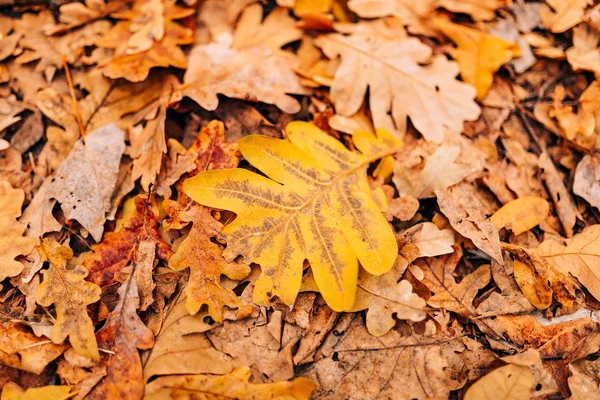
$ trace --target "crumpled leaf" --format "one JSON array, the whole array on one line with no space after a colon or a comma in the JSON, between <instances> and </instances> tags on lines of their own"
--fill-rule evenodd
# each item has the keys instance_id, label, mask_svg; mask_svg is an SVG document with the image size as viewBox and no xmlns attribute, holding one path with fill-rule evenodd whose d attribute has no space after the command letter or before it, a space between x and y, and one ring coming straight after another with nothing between
<instances>
[{"instance_id":1,"label":"crumpled leaf","mask_svg":"<svg viewBox=\"0 0 600 400\"><path fill-rule=\"evenodd\" d=\"M112 13L117 11L123 6L123 2L115 0L110 1L106 3L102 0L86 0L85 4L77 2L64 4L59 7L59 20L60 24L56 25L48 25L44 26L44 33L47 35L52 35L70 30L84 25L107 16Z\"/></svg>"},{"instance_id":2,"label":"crumpled leaf","mask_svg":"<svg viewBox=\"0 0 600 400\"><path fill-rule=\"evenodd\" d=\"M343 116L351 116L359 111L364 99L367 88L369 88L369 105L375 127L404 135L408 117L420 133L429 141L441 143L444 137L446 127L458 132L462 131L464 121L475 120L481 112L474 100L475 94L474 88L455 79L458 72L458 65L439 55L432 57L432 49L415 38L385 40L357 34L346 36L338 34L331 34L317 38L315 44L320 47L329 59L342 58L331 87L331 97L336 107L337 113ZM420 101L406 102L405 98L418 98Z\"/></svg>"},{"instance_id":3,"label":"crumpled leaf","mask_svg":"<svg viewBox=\"0 0 600 400\"><path fill-rule=\"evenodd\" d=\"M600 166L600 161L595 156L585 155L577 165L574 178L573 187L573 192L584 199L593 206L600 210L600 170L598 169Z\"/></svg>"},{"instance_id":4,"label":"crumpled leaf","mask_svg":"<svg viewBox=\"0 0 600 400\"><path fill-rule=\"evenodd\" d=\"M553 240L546 240L540 246L532 250L537 254L541 255L551 266L566 275L570 274L576 277L588 290L596 299L600 299L600 225L593 225L588 227L578 234L567 240L565 246Z\"/></svg>"},{"instance_id":5,"label":"crumpled leaf","mask_svg":"<svg viewBox=\"0 0 600 400\"><path fill-rule=\"evenodd\" d=\"M520 48L515 44L478 30L454 23L444 18L439 17L434 19L434 24L459 47L451 52L452 57L457 60L461 72L461 76L464 81L473 85L477 91L477 97L481 99L486 96L492 86L493 75L501 66L520 54Z\"/></svg>"},{"instance_id":6,"label":"crumpled leaf","mask_svg":"<svg viewBox=\"0 0 600 400\"><path fill-rule=\"evenodd\" d=\"M87 305L95 303L100 299L101 289L96 285L84 280L88 273L86 269L81 266L77 266L73 269L66 269L67 262L73 255L72 249L61 245L57 242L49 239L43 239L40 249L41 254L50 264L49 269L42 271L43 281L39 286L36 296L36 302L45 307L55 304L56 318L51 334L51 338L54 343L61 344L68 336L72 346L78 354L96 361L100 359L92 321L87 312Z\"/></svg>"},{"instance_id":7,"label":"crumpled leaf","mask_svg":"<svg viewBox=\"0 0 600 400\"><path fill-rule=\"evenodd\" d=\"M295 60L291 54L280 51L275 51L263 46L252 47L239 50L231 48L233 38L230 34L224 33L217 38L216 42L205 45L196 46L190 52L188 61L190 65L184 76L184 82L179 91L179 95L189 97L207 110L215 110L218 105L218 94L255 102L259 101L275 105L287 113L297 113L300 109L300 104L287 94L308 94L307 90L300 84L299 79L294 72Z\"/></svg>"},{"instance_id":8,"label":"crumpled leaf","mask_svg":"<svg viewBox=\"0 0 600 400\"><path fill-rule=\"evenodd\" d=\"M535 196L526 196L511 201L507 203L493 214L490 219L493 225L498 229L506 228L512 230L515 235L528 231L536 226L546 218L549 212L549 204L545 199Z\"/></svg>"},{"instance_id":9,"label":"crumpled leaf","mask_svg":"<svg viewBox=\"0 0 600 400\"><path fill-rule=\"evenodd\" d=\"M132 82L144 81L147 77L151 68L173 66L177 68L186 68L185 55L179 46L194 43L193 31L173 21L194 15L194 9L182 7L175 5L175 0L136 0L130 10L113 14L116 18L123 19L94 44L100 47L116 49L110 61L103 69L104 75L113 79L124 78Z\"/></svg>"},{"instance_id":10,"label":"crumpled leaf","mask_svg":"<svg viewBox=\"0 0 600 400\"><path fill-rule=\"evenodd\" d=\"M46 338L39 338L29 331L24 326L12 323L4 323L0 325L0 364L26 371L36 374L40 374L48 364L61 355L68 347L66 344L60 345L48 342Z\"/></svg>"},{"instance_id":11,"label":"crumpled leaf","mask_svg":"<svg viewBox=\"0 0 600 400\"><path fill-rule=\"evenodd\" d=\"M141 194L126 201L123 206L123 215L117 223L117 227L114 232L107 233L99 244L92 246L93 253L87 256L82 263L89 272L87 280L102 287L116 283L114 274L120 271L130 263L137 265L135 275L147 272L151 275L154 268L154 257L141 264L139 249L147 244L153 245L152 257L155 253L158 259L167 262L173 253L170 245L162 239L158 227L158 219L159 211L153 196ZM152 301L152 286L146 294L141 294L141 300L142 310L145 310ZM141 284L138 279L138 285L141 289Z\"/></svg>"},{"instance_id":12,"label":"crumpled leaf","mask_svg":"<svg viewBox=\"0 0 600 400\"><path fill-rule=\"evenodd\" d=\"M434 223L428 222L423 222L412 227L405 231L398 239L401 254L410 262L419 257L432 257L445 254L453 253L455 241L454 232L450 229L439 229Z\"/></svg>"},{"instance_id":13,"label":"crumpled leaf","mask_svg":"<svg viewBox=\"0 0 600 400\"><path fill-rule=\"evenodd\" d=\"M46 200L55 199L60 203L66 218L77 220L92 236L96 241L100 241L103 232L106 219L106 214L112 207L111 197L115 188L121 157L125 149L124 137L125 133L113 124L99 128L85 136L85 141L81 140L77 142L67 157L61 164L54 176L46 194Z\"/></svg>"},{"instance_id":14,"label":"crumpled leaf","mask_svg":"<svg viewBox=\"0 0 600 400\"><path fill-rule=\"evenodd\" d=\"M301 377L291 382L279 382L260 384L249 383L251 372L248 367L241 367L224 376L199 375L163 377L151 382L147 387L147 399L156 399L173 398L193 400L202 397L221 397L234 398L242 400L260 399L271 400L309 400L316 386L311 380Z\"/></svg>"},{"instance_id":15,"label":"crumpled leaf","mask_svg":"<svg viewBox=\"0 0 600 400\"><path fill-rule=\"evenodd\" d=\"M36 388L29 388L26 390L22 389L18 384L11 382L7 382L2 389L1 400L65 400L72 397L70 386L47 386Z\"/></svg>"},{"instance_id":16,"label":"crumpled leaf","mask_svg":"<svg viewBox=\"0 0 600 400\"><path fill-rule=\"evenodd\" d=\"M22 263L16 260L17 257L30 254L36 243L34 239L22 236L27 227L15 219L21 215L21 207L23 203L25 195L23 189L14 189L7 181L0 181L0 204L4 204L0 211L0 232L2 232L2 236L0 236L0 282L9 277L15 276L22 272L24 267Z\"/></svg>"},{"instance_id":17,"label":"crumpled leaf","mask_svg":"<svg viewBox=\"0 0 600 400\"><path fill-rule=\"evenodd\" d=\"M530 398L534 385L534 379L532 371L529 367L513 364L509 364L496 369L483 377L472 385L465 394L464 400L490 400L495 399L518 400Z\"/></svg>"},{"instance_id":18,"label":"crumpled leaf","mask_svg":"<svg viewBox=\"0 0 600 400\"><path fill-rule=\"evenodd\" d=\"M600 49L597 48L600 40L600 33L585 24L581 24L573 28L573 47L567 49L565 53L568 61L574 70L588 70L596 73L600 73Z\"/></svg>"},{"instance_id":19,"label":"crumpled leaf","mask_svg":"<svg viewBox=\"0 0 600 400\"><path fill-rule=\"evenodd\" d=\"M350 309L354 303L359 258L364 269L373 274L382 274L391 269L397 252L397 245L393 233L371 197L371 191L366 180L365 169L373 161L396 151L397 143L389 133L380 130L377 137L358 132L353 137L355 145L362 153L350 152L340 143L311 124L299 122L287 124L287 141L252 135L239 140L238 145L243 156L274 180L269 179L243 169L203 172L184 182L184 191L193 199L207 206L229 209L237 213L237 218L223 229L222 234L227 241L227 247L224 252L225 260L232 260L240 253L247 263L256 262L261 266L263 272L256 285L254 299L257 304L268 304L271 297L278 296L285 304L293 304L300 286L304 259L308 259L319 289L330 307L335 310Z\"/></svg>"},{"instance_id":20,"label":"crumpled leaf","mask_svg":"<svg viewBox=\"0 0 600 400\"><path fill-rule=\"evenodd\" d=\"M446 189L445 191L436 190L437 200L441 210L448 219L453 228L462 235L472 240L477 247L498 262L502 263L502 256L500 248L500 243L498 231L490 221L485 218L484 211L475 202L476 200L465 195L460 185L457 185Z\"/></svg>"},{"instance_id":21,"label":"crumpled leaf","mask_svg":"<svg viewBox=\"0 0 600 400\"><path fill-rule=\"evenodd\" d=\"M143 372L139 354L137 349L145 350L151 348L154 344L154 334L141 320L136 311L139 304L138 291L135 278L131 277L119 287L119 302L116 307L108 317L106 323L96 334L98 344L102 349L111 351L111 354L103 353L100 364L106 367L106 374L85 398L102 400L111 398L126 397L130 399L142 399L144 392L144 385Z\"/></svg>"},{"instance_id":22,"label":"crumpled leaf","mask_svg":"<svg viewBox=\"0 0 600 400\"><path fill-rule=\"evenodd\" d=\"M462 257L463 252L461 246L455 246L455 251L451 254L435 258L425 258L416 260L415 263L423 272L424 276L421 281L435 294L426 301L430 306L443 309L467 316L476 314L473 301L479 290L487 285L491 278L490 265L482 265L469 275L464 276L460 283L456 283L453 273L458 263Z\"/></svg>"},{"instance_id":23,"label":"crumpled leaf","mask_svg":"<svg viewBox=\"0 0 600 400\"><path fill-rule=\"evenodd\" d=\"M543 24L553 32L556 33L561 33L573 27L582 21L584 17L584 11L587 6L593 2L589 0L546 0L547 5L539 11Z\"/></svg>"}]
</instances>

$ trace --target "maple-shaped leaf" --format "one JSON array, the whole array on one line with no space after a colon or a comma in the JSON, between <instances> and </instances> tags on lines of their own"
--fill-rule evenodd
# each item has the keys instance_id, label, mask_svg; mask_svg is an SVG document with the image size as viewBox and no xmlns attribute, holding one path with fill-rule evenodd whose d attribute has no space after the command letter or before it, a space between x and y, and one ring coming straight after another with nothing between
<instances>
[{"instance_id":1,"label":"maple-shaped leaf","mask_svg":"<svg viewBox=\"0 0 600 400\"><path fill-rule=\"evenodd\" d=\"M348 36L333 34L319 37L315 42L331 60L341 57L341 63L335 75L331 88L331 96L338 114L349 117L358 112L369 88L369 105L375 127L403 133L406 129L408 116L420 133L429 141L440 143L444 137L446 127L458 132L462 131L463 122L477 119L481 111L474 101L475 89L471 86L455 79L459 72L457 64L440 55L432 56L432 49L416 38L392 39L383 39L358 33ZM407 103L407 98L416 99Z\"/></svg>"},{"instance_id":2,"label":"maple-shaped leaf","mask_svg":"<svg viewBox=\"0 0 600 400\"><path fill-rule=\"evenodd\" d=\"M149 384L146 388L146 400L156 400L168 398L175 398L183 400L192 400L200 397L211 398L233 398L243 400L261 399L270 400L309 400L316 386L313 382L306 378L300 377L290 382L286 381L260 384L253 384L249 382L251 371L249 367L240 367L225 376L197 375L171 376L159 378Z\"/></svg>"},{"instance_id":3,"label":"maple-shaped leaf","mask_svg":"<svg viewBox=\"0 0 600 400\"><path fill-rule=\"evenodd\" d=\"M105 365L107 373L85 398L88 399L103 399L125 397L129 399L142 399L144 391L144 385L143 372L139 354L137 349L150 349L154 344L154 334L141 320L136 311L139 304L138 290L135 278L131 276L118 290L119 301L116 307L108 317L104 326L97 332L96 337L100 348L111 351L102 355L101 365Z\"/></svg>"},{"instance_id":4,"label":"maple-shaped leaf","mask_svg":"<svg viewBox=\"0 0 600 400\"><path fill-rule=\"evenodd\" d=\"M254 262L260 264L263 272L256 285L254 296L256 304L268 304L272 296L278 296L285 304L293 304L301 284L302 266L305 259L309 261L320 291L331 308L335 310L348 310L354 303L359 260L366 271L379 275L391 269L397 254L397 244L391 229L372 198L365 171L370 163L396 151L399 143L387 132L379 130L377 138L368 133L356 133L353 137L358 152L350 152L341 143L309 123L291 122L286 129L288 141L254 135L246 136L237 143L242 155L273 180L243 169L237 169L203 172L184 182L184 191L193 199L204 205L230 210L237 214L237 218L223 229L222 236L228 241L224 254L227 261L241 254L247 263Z\"/></svg>"},{"instance_id":5,"label":"maple-shaped leaf","mask_svg":"<svg viewBox=\"0 0 600 400\"><path fill-rule=\"evenodd\" d=\"M26 390L22 388L17 384L13 382L7 382L2 389L1 400L66 400L73 397L74 393L71 393L71 388L68 386L58 386L52 385L40 387L29 388Z\"/></svg>"},{"instance_id":6,"label":"maple-shaped leaf","mask_svg":"<svg viewBox=\"0 0 600 400\"><path fill-rule=\"evenodd\" d=\"M37 374L41 373L47 365L61 355L69 346L66 344L58 345L50 342L45 338L41 338L28 331L26 327L12 323L5 323L0 325L0 364Z\"/></svg>"},{"instance_id":7,"label":"maple-shaped leaf","mask_svg":"<svg viewBox=\"0 0 600 400\"><path fill-rule=\"evenodd\" d=\"M30 254L36 243L34 239L22 236L27 227L15 219L21 215L21 207L25 197L25 192L21 189L14 189L7 181L0 181L0 203L5 205L0 210L0 232L2 232L2 236L0 236L0 282L6 278L18 275L24 268L23 264L15 259L20 256Z\"/></svg>"},{"instance_id":8,"label":"maple-shaped leaf","mask_svg":"<svg viewBox=\"0 0 600 400\"><path fill-rule=\"evenodd\" d=\"M171 246L162 239L158 227L158 219L159 211L153 196L141 194L124 202L122 217L117 222L117 229L113 232L107 233L99 244L92 246L93 253L85 258L82 264L90 272L87 280L101 286L111 285L115 283L114 275L130 263L137 264L136 274L148 274L152 276L154 258L140 266L140 256L138 252L140 247L145 243L149 243L153 245L152 257L155 252L158 259L167 262L173 253ZM152 301L152 286L147 294L142 296L143 311L149 305L146 301Z\"/></svg>"},{"instance_id":9,"label":"maple-shaped leaf","mask_svg":"<svg viewBox=\"0 0 600 400\"><path fill-rule=\"evenodd\" d=\"M193 30L179 24L173 21L194 15L194 9L182 7L175 5L175 0L136 0L131 10L113 14L113 16L124 20L119 22L95 44L100 47L115 49L115 53L108 64L103 69L105 75L111 79L124 78L133 82L139 82L146 79L151 68L173 66L179 68L186 68L185 55L179 46L194 42Z\"/></svg>"},{"instance_id":10,"label":"maple-shaped leaf","mask_svg":"<svg viewBox=\"0 0 600 400\"><path fill-rule=\"evenodd\" d=\"M68 336L71 344L76 352L95 361L100 359L97 343L94 334L94 326L87 312L87 305L95 303L100 299L101 289L93 283L84 281L88 273L84 267L78 266L72 269L67 269L66 265L68 260L73 257L73 252L69 247L63 246L54 240L43 239L40 249L40 253L50 264L49 269L42 271L43 280L38 289L36 296L36 302L44 307L48 307L54 304L56 311L56 319L52 329L51 338L54 343L62 343Z\"/></svg>"},{"instance_id":11,"label":"maple-shaped leaf","mask_svg":"<svg viewBox=\"0 0 600 400\"><path fill-rule=\"evenodd\" d=\"M454 23L444 18L439 17L434 19L434 24L459 47L451 52L452 57L457 60L461 73L462 79L476 88L478 99L486 96L492 85L493 75L501 66L520 54L520 47L515 44L478 30Z\"/></svg>"},{"instance_id":12,"label":"maple-shaped leaf","mask_svg":"<svg viewBox=\"0 0 600 400\"><path fill-rule=\"evenodd\" d=\"M451 254L436 258L427 258L415 260L415 264L420 267L424 274L422 282L435 294L426 301L430 306L455 312L462 315L475 315L473 301L479 290L487 285L491 278L491 274L490 265L483 265L457 283L453 275L454 270L462 257L463 252L461 246L455 246L455 251Z\"/></svg>"}]
</instances>

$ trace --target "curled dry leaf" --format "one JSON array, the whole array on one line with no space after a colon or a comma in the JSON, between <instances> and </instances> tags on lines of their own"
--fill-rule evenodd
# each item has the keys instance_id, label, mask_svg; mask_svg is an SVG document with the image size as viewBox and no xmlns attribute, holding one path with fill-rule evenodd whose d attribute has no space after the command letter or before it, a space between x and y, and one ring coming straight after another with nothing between
<instances>
[{"instance_id":1,"label":"curled dry leaf","mask_svg":"<svg viewBox=\"0 0 600 400\"><path fill-rule=\"evenodd\" d=\"M2 400L35 400L39 399L50 400L66 400L72 397L70 386L53 386L53 385L36 388L29 388L26 390L22 388L17 384L13 382L8 382L3 387L1 397Z\"/></svg>"},{"instance_id":2,"label":"curled dry leaf","mask_svg":"<svg viewBox=\"0 0 600 400\"><path fill-rule=\"evenodd\" d=\"M71 344L78 354L96 361L100 359L93 323L87 312L87 305L97 302L100 298L101 289L97 285L85 281L88 271L80 265L71 270L66 268L67 261L73 256L72 250L50 239L43 239L40 249L41 254L50 264L49 269L42 271L43 280L38 289L36 296L36 302L44 307L48 307L54 304L56 312L56 319L52 329L51 338L54 343L62 343L68 336Z\"/></svg>"},{"instance_id":3,"label":"curled dry leaf","mask_svg":"<svg viewBox=\"0 0 600 400\"><path fill-rule=\"evenodd\" d=\"M473 85L477 91L477 97L481 99L486 96L492 86L493 75L501 66L520 54L520 49L518 45L472 28L453 23L443 18L439 17L434 19L434 24L459 47L450 53L457 61L464 81Z\"/></svg>"},{"instance_id":4,"label":"curled dry leaf","mask_svg":"<svg viewBox=\"0 0 600 400\"><path fill-rule=\"evenodd\" d=\"M23 189L14 189L7 181L0 181L0 204L4 205L0 210L0 231L2 234L0 237L0 282L9 277L15 276L22 272L24 267L22 263L16 260L17 257L30 254L36 243L34 239L22 236L27 227L15 219L21 215L21 207L23 203L25 195Z\"/></svg>"},{"instance_id":5,"label":"curled dry leaf","mask_svg":"<svg viewBox=\"0 0 600 400\"><path fill-rule=\"evenodd\" d=\"M224 253L226 260L232 260L240 253L247 263L256 262L261 266L263 272L256 285L253 299L259 304L268 304L272 296L279 296L284 303L293 304L301 284L303 261L308 259L320 290L330 307L337 311L351 308L354 302L358 272L358 259L369 273L382 274L391 269L398 250L393 233L372 198L366 177L366 168L370 163L395 151L397 143L389 133L379 130L378 137L358 132L352 137L360 153L348 151L342 144L309 123L294 122L287 125L287 141L253 135L242 138L238 143L242 155L273 180L242 169L203 172L184 182L184 191L193 199L204 205L228 209L237 213L237 218L223 229L222 234L227 241L227 247Z\"/></svg>"},{"instance_id":6,"label":"curled dry leaf","mask_svg":"<svg viewBox=\"0 0 600 400\"><path fill-rule=\"evenodd\" d=\"M494 399L517 400L530 398L534 385L534 378L530 367L513 364L509 364L496 369L483 377L472 385L465 394L464 400L490 400Z\"/></svg>"},{"instance_id":7,"label":"curled dry leaf","mask_svg":"<svg viewBox=\"0 0 600 400\"><path fill-rule=\"evenodd\" d=\"M331 97L336 106L336 111L343 116L351 116L358 112L363 103L366 91L370 91L369 104L375 127L385 129L403 135L406 129L408 116L417 129L427 140L437 143L443 142L445 129L449 128L458 132L462 131L464 121L475 120L481 112L474 100L475 94L474 88L455 79L459 71L457 64L440 55L432 56L432 49L416 38L394 39L381 39L359 34L345 36L338 34L331 34L317 38L316 43L330 59L342 58L331 87ZM405 102L405 98L419 98L414 102Z\"/></svg>"},{"instance_id":8,"label":"curled dry leaf","mask_svg":"<svg viewBox=\"0 0 600 400\"><path fill-rule=\"evenodd\" d=\"M538 225L548 216L549 210L549 204L545 199L534 196L527 196L510 201L492 215L489 219L498 230L504 228L512 230L515 235L528 231Z\"/></svg>"},{"instance_id":9,"label":"curled dry leaf","mask_svg":"<svg viewBox=\"0 0 600 400\"><path fill-rule=\"evenodd\" d=\"M278 382L262 384L253 384L249 382L251 372L248 367L241 367L224 376L197 375L189 375L158 378L147 386L147 394L145 398L149 400L155 399L176 398L183 400L191 400L197 398L196 392L203 396L234 398L242 400L262 399L269 400L309 400L316 384L306 378L300 377L291 382Z\"/></svg>"}]
</instances>

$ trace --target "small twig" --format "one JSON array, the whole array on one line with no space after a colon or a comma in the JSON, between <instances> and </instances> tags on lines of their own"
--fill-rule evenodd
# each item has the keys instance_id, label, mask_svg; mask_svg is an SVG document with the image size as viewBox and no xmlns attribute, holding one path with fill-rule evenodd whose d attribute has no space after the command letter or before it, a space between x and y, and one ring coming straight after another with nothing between
<instances>
[{"instance_id":1,"label":"small twig","mask_svg":"<svg viewBox=\"0 0 600 400\"><path fill-rule=\"evenodd\" d=\"M85 131L79 111L78 104L75 94L74 87L71 76L66 59L66 55L65 57L64 53L61 57L62 62L69 88L75 115L79 128L82 139L85 141Z\"/></svg>"}]
</instances>

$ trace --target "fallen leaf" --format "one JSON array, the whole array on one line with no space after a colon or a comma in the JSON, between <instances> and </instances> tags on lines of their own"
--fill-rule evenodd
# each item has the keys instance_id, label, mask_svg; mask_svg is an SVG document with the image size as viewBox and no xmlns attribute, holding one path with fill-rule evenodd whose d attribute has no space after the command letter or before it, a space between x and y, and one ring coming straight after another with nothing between
<instances>
[{"instance_id":1,"label":"fallen leaf","mask_svg":"<svg viewBox=\"0 0 600 400\"><path fill-rule=\"evenodd\" d=\"M259 46L264 46L268 47L275 52L288 43L300 40L302 36L302 31L296 27L296 22L284 8L277 8L270 13L263 19L263 7L259 4L254 4L245 8L240 17L233 35L231 47L234 49L241 49Z\"/></svg>"},{"instance_id":2,"label":"fallen leaf","mask_svg":"<svg viewBox=\"0 0 600 400\"><path fill-rule=\"evenodd\" d=\"M40 399L49 400L65 400L72 397L70 386L46 386L38 388L30 388L25 390L15 383L9 382L3 385L1 397L2 400L36 400Z\"/></svg>"},{"instance_id":3,"label":"fallen leaf","mask_svg":"<svg viewBox=\"0 0 600 400\"><path fill-rule=\"evenodd\" d=\"M486 219L485 215L482 209L476 204L476 200L465 195L464 190L460 184L446 189L445 191L440 191L436 190L438 204L442 212L448 218L453 228L459 233L465 237L471 239L476 246L495 260L502 263L502 257L500 249L500 242L498 232L492 223Z\"/></svg>"},{"instance_id":4,"label":"fallen leaf","mask_svg":"<svg viewBox=\"0 0 600 400\"><path fill-rule=\"evenodd\" d=\"M0 232L2 232L0 239L0 282L9 277L16 276L22 272L24 267L22 263L16 260L17 257L27 255L31 253L36 243L34 239L22 236L27 227L15 220L21 215L21 209L24 199L24 191L21 189L14 189L8 182L0 181L0 203L5 205L0 211Z\"/></svg>"},{"instance_id":5,"label":"fallen leaf","mask_svg":"<svg viewBox=\"0 0 600 400\"><path fill-rule=\"evenodd\" d=\"M67 261L73 256L72 250L66 246L62 246L56 241L44 239L40 249L44 258L49 261L50 265L49 269L42 271L43 280L38 289L35 302L45 307L54 304L56 312L56 320L52 329L51 338L54 343L60 344L68 337L73 348L81 355L96 361L100 359L92 321L87 312L87 305L97 302L100 298L101 291L98 286L84 280L88 273L86 269L80 266L70 269L66 268Z\"/></svg>"},{"instance_id":6,"label":"fallen leaf","mask_svg":"<svg viewBox=\"0 0 600 400\"><path fill-rule=\"evenodd\" d=\"M569 365L569 369L570 375L568 379L568 384L572 394L572 399L585 399L596 400L600 398L599 392L600 384L600 372L598 362L597 360L579 360Z\"/></svg>"},{"instance_id":7,"label":"fallen leaf","mask_svg":"<svg viewBox=\"0 0 600 400\"><path fill-rule=\"evenodd\" d=\"M400 253L411 262L417 258L424 257L432 257L445 254L454 253L453 245L455 244L454 232L450 229L439 229L434 223L428 222L423 222L412 227L405 231L398 237L398 241L400 249Z\"/></svg>"},{"instance_id":8,"label":"fallen leaf","mask_svg":"<svg viewBox=\"0 0 600 400\"><path fill-rule=\"evenodd\" d=\"M122 2L113 0L107 3L99 0L86 0L85 4L76 2L64 4L59 7L59 20L60 24L56 25L46 25L43 27L45 35L52 35L64 32L72 29L77 28L107 16L112 13L120 10L123 6Z\"/></svg>"},{"instance_id":9,"label":"fallen leaf","mask_svg":"<svg viewBox=\"0 0 600 400\"><path fill-rule=\"evenodd\" d=\"M549 204L545 199L533 196L526 196L511 201L507 203L493 214L489 219L498 230L504 228L512 230L515 236L530 230L542 222L547 216L549 212Z\"/></svg>"},{"instance_id":10,"label":"fallen leaf","mask_svg":"<svg viewBox=\"0 0 600 400\"><path fill-rule=\"evenodd\" d=\"M596 73L600 73L600 49L597 48L600 40L600 34L586 24L581 24L573 28L573 47L566 50L565 54L569 63L575 71L580 70L588 70Z\"/></svg>"},{"instance_id":11,"label":"fallen leaf","mask_svg":"<svg viewBox=\"0 0 600 400\"><path fill-rule=\"evenodd\" d=\"M387 132L379 131L377 139L367 133L354 135L354 142L361 153L350 152L340 143L311 124L296 122L288 124L286 131L289 141L252 135L241 139L238 143L242 155L275 180L271 180L242 169L203 172L184 182L184 191L193 199L208 206L230 209L239 216L222 230L222 234L228 244L224 254L226 260L231 260L241 253L247 263L254 262L260 264L263 272L256 286L254 298L258 304L268 304L271 297L278 296L286 304L292 305L300 287L303 260L308 259L320 290L330 307L336 311L351 308L354 301L358 271L358 258L369 273L380 274L387 272L393 265L397 247L392 231L371 198L364 170L369 163L395 151L398 143ZM268 220L260 219L268 209ZM335 224L328 221L335 216ZM365 226L362 221L371 221ZM350 214L343 210L354 210Z\"/></svg>"},{"instance_id":12,"label":"fallen leaf","mask_svg":"<svg viewBox=\"0 0 600 400\"><path fill-rule=\"evenodd\" d=\"M457 45L457 49L451 51L451 56L457 60L463 80L476 88L478 98L484 98L492 87L493 75L501 66L520 55L520 48L515 44L475 29L453 23L443 18L436 18L433 23Z\"/></svg>"},{"instance_id":13,"label":"fallen leaf","mask_svg":"<svg viewBox=\"0 0 600 400\"><path fill-rule=\"evenodd\" d=\"M568 140L575 140L579 134L585 137L589 137L594 134L596 123L595 113L600 109L600 102L597 97L600 93L600 85L597 81L593 81L581 95L578 100L577 109L575 113L572 106L565 106L562 104L565 95L564 88L558 84L553 93L553 103L548 113L549 116L556 119L560 128Z\"/></svg>"},{"instance_id":14,"label":"fallen leaf","mask_svg":"<svg viewBox=\"0 0 600 400\"><path fill-rule=\"evenodd\" d=\"M534 380L532 371L529 367L512 364L508 364L491 372L473 384L466 392L464 398L466 400L479 400L496 399L517 400L530 398L534 387Z\"/></svg>"},{"instance_id":15,"label":"fallen leaf","mask_svg":"<svg viewBox=\"0 0 600 400\"><path fill-rule=\"evenodd\" d=\"M229 397L244 400L259 399L280 400L308 400L315 389L315 384L306 378L300 377L291 382L280 382L261 384L252 384L248 382L251 375L250 369L246 367L240 367L228 374L220 377L205 375L178 376L158 378L147 386L147 399L158 399L171 398L190 399L197 398L194 393L199 393L203 396L218 397Z\"/></svg>"},{"instance_id":16,"label":"fallen leaf","mask_svg":"<svg viewBox=\"0 0 600 400\"><path fill-rule=\"evenodd\" d=\"M344 116L351 116L359 111L368 87L370 92L369 105L375 127L397 132L402 136L405 131L408 117L420 133L429 141L439 143L443 142L445 129L449 128L458 132L462 131L464 121L476 120L480 113L480 109L474 101L475 91L472 87L455 79L458 72L458 65L439 55L432 57L432 49L415 38L383 40L357 34L346 36L338 34L331 34L317 38L316 43L330 59L342 58L331 87L331 97L338 113ZM419 98L414 102L404 102L405 98Z\"/></svg>"},{"instance_id":17,"label":"fallen leaf","mask_svg":"<svg viewBox=\"0 0 600 400\"><path fill-rule=\"evenodd\" d=\"M600 210L600 172L598 169L598 161L595 156L585 155L577 165L574 178L573 187L573 193L581 197L593 206Z\"/></svg>"},{"instance_id":18,"label":"fallen leaf","mask_svg":"<svg viewBox=\"0 0 600 400\"><path fill-rule=\"evenodd\" d=\"M586 7L593 2L587 0L546 0L547 5L539 11L543 24L554 33L562 33L573 27L582 21L584 17Z\"/></svg>"},{"instance_id":19,"label":"fallen leaf","mask_svg":"<svg viewBox=\"0 0 600 400\"><path fill-rule=\"evenodd\" d=\"M113 79L124 78L132 82L144 81L148 76L151 68L173 66L177 68L186 68L185 55L179 46L194 43L193 31L173 21L188 17L194 14L194 9L177 6L174 0L136 0L130 10L117 13L112 16L122 19L108 32L94 43L100 47L116 49L110 61L103 69L104 75Z\"/></svg>"},{"instance_id":20,"label":"fallen leaf","mask_svg":"<svg viewBox=\"0 0 600 400\"><path fill-rule=\"evenodd\" d=\"M105 324L96 334L98 345L103 349L112 353L102 355L101 364L106 366L106 374L85 398L88 399L102 399L115 398L142 399L144 392L144 385L143 372L139 354L137 349L146 350L154 346L154 333L144 325L137 314L136 310L139 305L138 289L134 278L130 277L119 289L119 302L113 312L109 315ZM126 387L122 384L126 382Z\"/></svg>"}]
</instances>

